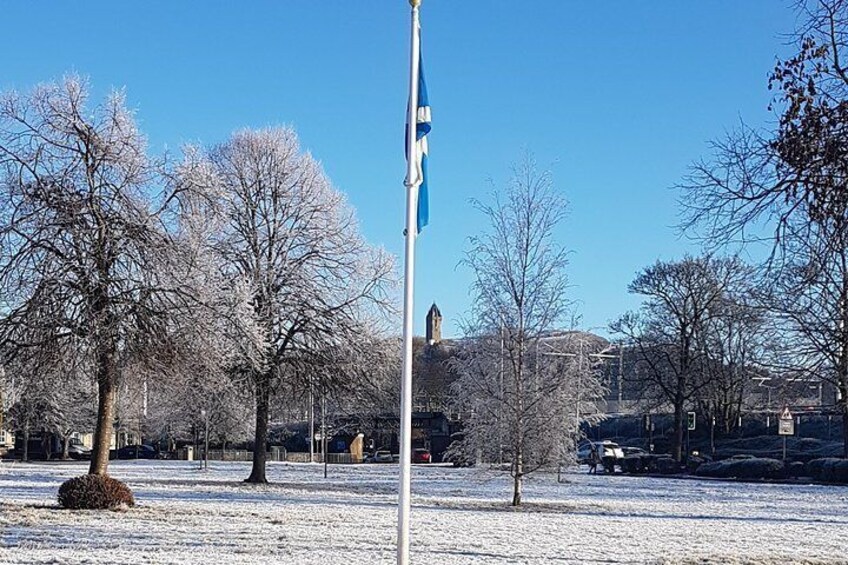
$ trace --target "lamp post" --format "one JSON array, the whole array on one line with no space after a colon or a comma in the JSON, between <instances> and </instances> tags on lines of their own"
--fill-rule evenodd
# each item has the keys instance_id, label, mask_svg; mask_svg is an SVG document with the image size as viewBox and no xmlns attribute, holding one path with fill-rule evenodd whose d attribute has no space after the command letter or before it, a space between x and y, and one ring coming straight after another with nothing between
<instances>
[{"instance_id":1,"label":"lamp post","mask_svg":"<svg viewBox=\"0 0 848 565\"><path fill-rule=\"evenodd\" d=\"M208 414L205 409L201 409L201 416L204 420L205 429L204 434L204 455L202 459L200 459L200 469L208 469L208 462L209 440L209 423Z\"/></svg>"},{"instance_id":2,"label":"lamp post","mask_svg":"<svg viewBox=\"0 0 848 565\"><path fill-rule=\"evenodd\" d=\"M310 463L315 463L315 438L314 405L313 376L310 373L309 382L309 410L308 408L309 416L309 443Z\"/></svg>"},{"instance_id":3,"label":"lamp post","mask_svg":"<svg viewBox=\"0 0 848 565\"><path fill-rule=\"evenodd\" d=\"M321 403L322 401L321 414L321 433L323 461L323 475L325 479L328 477L328 459L327 448L326 415L326 390L322 385L322 396Z\"/></svg>"}]
</instances>

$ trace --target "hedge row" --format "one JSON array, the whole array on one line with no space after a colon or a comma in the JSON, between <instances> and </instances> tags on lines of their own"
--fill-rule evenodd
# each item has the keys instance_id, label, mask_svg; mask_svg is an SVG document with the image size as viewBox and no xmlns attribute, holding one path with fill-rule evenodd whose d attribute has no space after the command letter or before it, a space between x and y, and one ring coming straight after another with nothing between
<instances>
[{"instance_id":1,"label":"hedge row","mask_svg":"<svg viewBox=\"0 0 848 565\"><path fill-rule=\"evenodd\" d=\"M717 478L758 479L777 479L807 477L823 482L848 484L848 459L830 458L820 458L805 463L796 461L785 464L780 460L769 458L751 458L747 459L731 459L703 462L699 459L689 460L688 471L698 476ZM682 472L681 466L673 459L667 456L650 455L629 456L620 461L623 472L634 474L648 473L671 474Z\"/></svg>"},{"instance_id":2,"label":"hedge row","mask_svg":"<svg viewBox=\"0 0 848 565\"><path fill-rule=\"evenodd\" d=\"M672 474L680 473L682 470L681 465L671 457L650 454L646 455L631 455L621 460L621 467L624 472L636 474L649 473Z\"/></svg>"},{"instance_id":3,"label":"hedge row","mask_svg":"<svg viewBox=\"0 0 848 565\"><path fill-rule=\"evenodd\" d=\"M826 458L809 461L806 466L806 474L814 479L826 482L848 484L848 459Z\"/></svg>"},{"instance_id":4,"label":"hedge row","mask_svg":"<svg viewBox=\"0 0 848 565\"><path fill-rule=\"evenodd\" d=\"M760 479L780 479L786 476L783 461L767 458L752 458L750 459L726 460L702 463L694 473L698 476L721 478Z\"/></svg>"}]
</instances>

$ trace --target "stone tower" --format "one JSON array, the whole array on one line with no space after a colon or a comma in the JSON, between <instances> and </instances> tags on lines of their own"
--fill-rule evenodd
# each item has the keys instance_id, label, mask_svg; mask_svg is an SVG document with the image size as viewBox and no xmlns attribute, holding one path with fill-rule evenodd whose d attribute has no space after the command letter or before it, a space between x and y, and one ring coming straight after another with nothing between
<instances>
[{"instance_id":1,"label":"stone tower","mask_svg":"<svg viewBox=\"0 0 848 565\"><path fill-rule=\"evenodd\" d=\"M428 344L432 345L441 342L441 328L442 316L436 304L433 303L426 317L426 339Z\"/></svg>"}]
</instances>

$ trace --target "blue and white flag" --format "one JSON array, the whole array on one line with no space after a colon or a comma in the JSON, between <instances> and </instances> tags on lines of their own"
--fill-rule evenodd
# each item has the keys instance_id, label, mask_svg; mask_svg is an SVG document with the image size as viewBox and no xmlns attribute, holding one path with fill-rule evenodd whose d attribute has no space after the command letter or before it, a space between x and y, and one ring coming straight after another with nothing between
<instances>
[{"instance_id":1,"label":"blue and white flag","mask_svg":"<svg viewBox=\"0 0 848 565\"><path fill-rule=\"evenodd\" d=\"M427 163L428 159L428 143L427 136L431 130L431 114L423 68L423 61L419 56L418 96L416 118L415 171L416 175L411 184L417 188L417 233L420 233L424 226L428 225L429 215Z\"/></svg>"}]
</instances>

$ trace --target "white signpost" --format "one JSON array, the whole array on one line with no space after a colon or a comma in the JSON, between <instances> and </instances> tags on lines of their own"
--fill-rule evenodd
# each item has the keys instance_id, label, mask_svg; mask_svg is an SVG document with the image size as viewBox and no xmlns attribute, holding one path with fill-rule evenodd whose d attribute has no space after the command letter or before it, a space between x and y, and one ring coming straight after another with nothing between
<instances>
[{"instance_id":1,"label":"white signpost","mask_svg":"<svg viewBox=\"0 0 848 565\"><path fill-rule=\"evenodd\" d=\"M794 435L794 418L787 405L783 409L779 417L778 435L783 436L783 460L786 461L787 440L787 436Z\"/></svg>"},{"instance_id":2,"label":"white signpost","mask_svg":"<svg viewBox=\"0 0 848 565\"><path fill-rule=\"evenodd\" d=\"M778 433L783 436L794 435L794 418L790 411L788 407L784 407L783 411L781 413L779 418L779 422Z\"/></svg>"}]
</instances>

